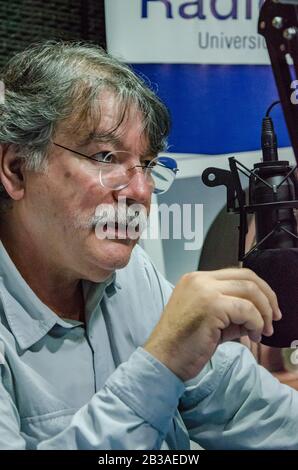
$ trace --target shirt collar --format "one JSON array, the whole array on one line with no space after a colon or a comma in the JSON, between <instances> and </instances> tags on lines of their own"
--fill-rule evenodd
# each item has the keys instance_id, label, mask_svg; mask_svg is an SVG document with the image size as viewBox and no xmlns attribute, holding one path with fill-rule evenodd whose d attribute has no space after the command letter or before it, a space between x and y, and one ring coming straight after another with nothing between
<instances>
[{"instance_id":1,"label":"shirt collar","mask_svg":"<svg viewBox=\"0 0 298 470\"><path fill-rule=\"evenodd\" d=\"M44 336L57 324L65 328L73 328L83 323L76 321L70 321L62 319L41 301L28 285L19 272L0 241L0 295L2 302L4 313L12 333L21 349L27 349L37 342ZM101 283L94 283L90 281L83 281L83 292L86 303L86 313L89 318L96 305L100 302L106 288L108 297L112 295L116 292L115 287L122 288L116 280L116 273L114 272L108 279Z\"/></svg>"}]
</instances>

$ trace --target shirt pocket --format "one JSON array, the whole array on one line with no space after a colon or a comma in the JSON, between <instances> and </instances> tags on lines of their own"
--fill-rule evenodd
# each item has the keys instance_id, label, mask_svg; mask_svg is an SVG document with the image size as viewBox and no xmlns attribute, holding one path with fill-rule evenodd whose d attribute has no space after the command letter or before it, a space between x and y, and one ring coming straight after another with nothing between
<instances>
[{"instance_id":1,"label":"shirt pocket","mask_svg":"<svg viewBox=\"0 0 298 470\"><path fill-rule=\"evenodd\" d=\"M27 449L36 449L38 444L43 441L51 438L61 433L69 425L74 414L76 413L77 409L64 409L36 416L31 417L21 418L21 433L27 444Z\"/></svg>"}]
</instances>

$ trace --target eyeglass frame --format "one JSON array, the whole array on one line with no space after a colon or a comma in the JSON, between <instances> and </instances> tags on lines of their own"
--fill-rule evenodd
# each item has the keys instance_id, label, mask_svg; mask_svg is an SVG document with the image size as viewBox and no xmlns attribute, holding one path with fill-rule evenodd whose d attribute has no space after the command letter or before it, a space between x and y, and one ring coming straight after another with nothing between
<instances>
[{"instance_id":1,"label":"eyeglass frame","mask_svg":"<svg viewBox=\"0 0 298 470\"><path fill-rule=\"evenodd\" d=\"M90 156L87 155L64 146L55 142L53 142L54 145L71 152L80 156L94 161L98 163L107 163L111 165L111 162L102 161L98 161L94 156L98 153L106 153L104 152L97 152L93 154ZM146 169L150 168L150 164L152 160L151 160L148 165L136 165L127 169L128 170L132 170L135 168L139 168ZM176 166L176 168L172 168L165 166L165 168L166 168L173 172L175 177L179 170ZM169 158L172 160L176 163L175 159L170 158L172 157L167 157L165 158ZM113 151L109 152L107 152L107 156L109 153L113 153ZM156 156L153 160L156 158L160 158Z\"/></svg>"}]
</instances>

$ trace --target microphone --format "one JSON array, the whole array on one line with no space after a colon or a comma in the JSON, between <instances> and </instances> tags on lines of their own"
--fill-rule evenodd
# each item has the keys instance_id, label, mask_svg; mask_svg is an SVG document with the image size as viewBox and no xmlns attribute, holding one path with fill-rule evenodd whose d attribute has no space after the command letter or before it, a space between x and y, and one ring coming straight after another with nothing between
<instances>
[{"instance_id":1,"label":"microphone","mask_svg":"<svg viewBox=\"0 0 298 470\"><path fill-rule=\"evenodd\" d=\"M296 183L293 170L288 161L278 161L277 140L272 120L269 116L270 109L279 102L275 102L268 110L262 124L262 130L261 143L263 158L263 162L255 164L249 180L249 204L254 206L256 230L256 240L261 250L268 249L291 248L297 247L297 225L293 207L278 208L275 204L277 202L295 201L296 195L295 187Z\"/></svg>"},{"instance_id":2,"label":"microphone","mask_svg":"<svg viewBox=\"0 0 298 470\"><path fill-rule=\"evenodd\" d=\"M275 101L269 108L262 123L261 145L262 149L263 161L255 164L251 171L233 157L229 158L230 171L214 168L207 168L202 175L203 182L208 186L217 186L222 184L227 187L227 210L240 214L239 237L239 260L243 262L243 266L252 270L269 284L276 294L283 317L280 321L273 323L274 333L271 337L262 337L262 343L272 347L287 348L297 344L298 338L298 245L297 224L295 216L295 210L298 206L298 187L295 175L296 166L292 167L288 161L278 161L278 154L277 139L272 120L269 115L271 110L279 101ZM245 240L248 229L247 220L247 214L254 214L256 233L256 244L245 254ZM249 178L249 189L247 197L242 187L239 171Z\"/></svg>"}]
</instances>

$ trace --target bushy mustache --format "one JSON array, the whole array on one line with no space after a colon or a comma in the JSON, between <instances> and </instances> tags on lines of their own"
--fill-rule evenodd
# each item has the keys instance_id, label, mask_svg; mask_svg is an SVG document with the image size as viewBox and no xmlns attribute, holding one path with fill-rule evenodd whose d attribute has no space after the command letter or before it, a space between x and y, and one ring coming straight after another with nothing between
<instances>
[{"instance_id":1,"label":"bushy mustache","mask_svg":"<svg viewBox=\"0 0 298 470\"><path fill-rule=\"evenodd\" d=\"M147 211L145 207L139 204L134 204L131 206L126 206L125 208L114 206L107 204L103 204L98 207L92 221L94 227L99 225L110 224L114 224L116 223L120 226L134 225L135 226L139 225L140 226L147 225L148 216Z\"/></svg>"},{"instance_id":2,"label":"bushy mustache","mask_svg":"<svg viewBox=\"0 0 298 470\"><path fill-rule=\"evenodd\" d=\"M87 219L79 217L76 218L75 229L100 229L107 225L113 229L117 223L119 228L125 228L129 227L130 230L140 234L144 231L148 224L148 218L149 216L147 208L141 204L123 205L114 206L111 204L100 204L96 209L95 214Z\"/></svg>"}]
</instances>

